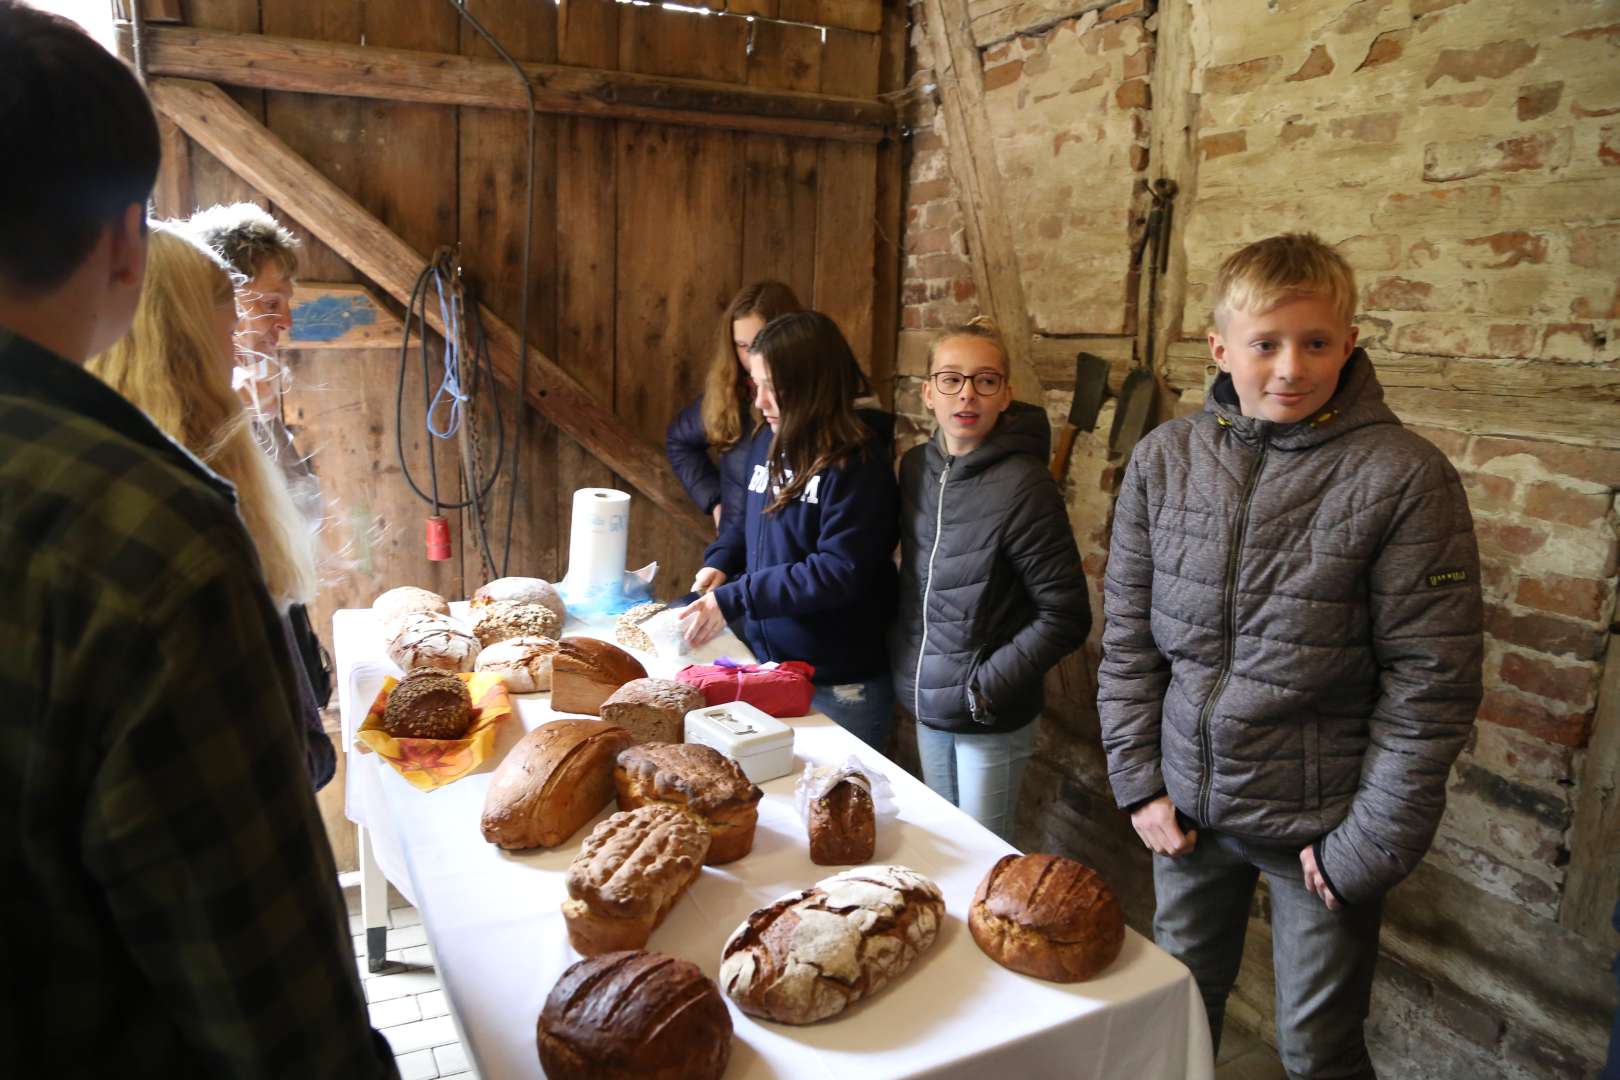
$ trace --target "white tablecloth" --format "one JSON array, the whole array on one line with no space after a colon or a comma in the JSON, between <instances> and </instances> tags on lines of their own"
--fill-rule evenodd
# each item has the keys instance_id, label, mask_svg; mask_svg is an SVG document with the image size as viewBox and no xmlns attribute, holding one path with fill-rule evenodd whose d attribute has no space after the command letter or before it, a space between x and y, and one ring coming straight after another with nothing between
<instances>
[{"instance_id":1,"label":"white tablecloth","mask_svg":"<svg viewBox=\"0 0 1620 1080\"><path fill-rule=\"evenodd\" d=\"M880 1078L908 1077L1205 1080L1214 1075L1209 1035L1197 989L1185 967L1130 930L1120 959L1097 979L1072 986L1049 983L1007 971L981 954L967 929L966 911L980 878L1011 847L823 716L795 720L797 761L837 762L854 753L889 777L900 811L899 822L879 830L875 861L904 864L935 880L946 897L947 919L935 946L899 981L835 1019L803 1028L760 1022L732 1008L735 1036L728 1080L775 1077ZM506 853L482 840L478 822L490 773L521 732L510 722L491 761L478 772L434 792L418 792L374 756L353 751L353 730L390 666L384 659L370 611L339 611L334 621L345 736L349 746L348 816L370 830L382 870L418 907L468 1054L484 1080L542 1077L535 1048L535 1021L556 978L578 957L569 947L559 906L565 897L563 874L589 827L558 850ZM793 775L767 783L753 852L737 863L705 869L650 941L649 948L693 960L713 979L725 938L754 908L838 871L809 862L804 825L792 805ZM553 718L547 694L516 698L523 730ZM682 663L643 657L651 675L668 675Z\"/></svg>"}]
</instances>

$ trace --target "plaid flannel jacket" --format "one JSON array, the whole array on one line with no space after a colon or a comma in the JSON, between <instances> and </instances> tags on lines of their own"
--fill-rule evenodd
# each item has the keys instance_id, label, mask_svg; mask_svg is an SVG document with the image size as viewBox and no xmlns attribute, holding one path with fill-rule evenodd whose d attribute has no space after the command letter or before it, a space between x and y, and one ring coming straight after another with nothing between
<instances>
[{"instance_id":1,"label":"plaid flannel jacket","mask_svg":"<svg viewBox=\"0 0 1620 1080\"><path fill-rule=\"evenodd\" d=\"M397 1074L388 1045L370 1029L331 853L308 781L294 709L294 667L228 486L159 432L137 409L79 367L0 329L0 755L0 1039L40 1076L159 1075L226 1077L393 1077Z\"/></svg>"}]
</instances>

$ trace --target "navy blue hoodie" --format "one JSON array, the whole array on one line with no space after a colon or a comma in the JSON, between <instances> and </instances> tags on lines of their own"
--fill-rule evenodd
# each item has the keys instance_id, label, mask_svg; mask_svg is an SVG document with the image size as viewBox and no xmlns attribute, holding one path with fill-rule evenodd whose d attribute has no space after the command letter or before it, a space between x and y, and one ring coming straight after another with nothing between
<instances>
[{"instance_id":1,"label":"navy blue hoodie","mask_svg":"<svg viewBox=\"0 0 1620 1080\"><path fill-rule=\"evenodd\" d=\"M744 513L726 517L719 537L705 553L705 565L727 572L728 580L714 595L728 623L742 618L745 640L759 660L802 660L816 667L815 682L823 685L861 681L888 673L885 633L894 611L897 578L891 556L898 539L897 489L890 461L893 417L870 409L857 412L872 431L872 439L849 463L819 473L793 503L770 515L763 512L775 495L767 481L765 461L773 432L764 425L749 443Z\"/></svg>"},{"instance_id":2,"label":"navy blue hoodie","mask_svg":"<svg viewBox=\"0 0 1620 1080\"><path fill-rule=\"evenodd\" d=\"M674 472L694 503L705 512L710 512L723 498L734 483L739 488L746 480L744 464L753 416L745 408L742 413L743 437L736 446L721 455L718 469L709 456L709 444L702 417L704 397L700 396L677 414L666 430L666 455Z\"/></svg>"}]
</instances>

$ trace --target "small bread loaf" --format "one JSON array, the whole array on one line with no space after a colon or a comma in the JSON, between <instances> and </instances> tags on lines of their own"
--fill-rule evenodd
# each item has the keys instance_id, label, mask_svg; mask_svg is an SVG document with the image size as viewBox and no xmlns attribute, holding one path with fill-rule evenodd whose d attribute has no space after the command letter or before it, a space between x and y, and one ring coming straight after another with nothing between
<instances>
[{"instance_id":1,"label":"small bread loaf","mask_svg":"<svg viewBox=\"0 0 1620 1080\"><path fill-rule=\"evenodd\" d=\"M969 911L969 926L973 939L988 956L1009 969L1051 981L1076 982L1094 977L1116 960L1124 944L1124 916L1113 891L1095 871L1074 860L1046 854L1005 855L991 869L978 887Z\"/></svg>"},{"instance_id":2,"label":"small bread loaf","mask_svg":"<svg viewBox=\"0 0 1620 1080\"><path fill-rule=\"evenodd\" d=\"M620 687L602 703L600 713L601 719L622 726L631 733L637 743L678 743L683 741L684 717L688 712L704 707L705 701L703 693L686 684L666 679L644 678L630 681Z\"/></svg>"},{"instance_id":3,"label":"small bread loaf","mask_svg":"<svg viewBox=\"0 0 1620 1080\"><path fill-rule=\"evenodd\" d=\"M730 1014L714 983L705 977L694 963L657 953L619 952L580 960L564 972L548 995L536 1027L539 1059L548 1080L719 1080L726 1071L731 1051L732 1025Z\"/></svg>"},{"instance_id":4,"label":"small bread loaf","mask_svg":"<svg viewBox=\"0 0 1620 1080\"><path fill-rule=\"evenodd\" d=\"M630 737L623 729L591 720L555 720L533 729L511 749L496 771L487 790L481 821L484 839L509 850L559 846L581 828L614 796L613 764L617 754L630 745Z\"/></svg>"},{"instance_id":5,"label":"small bread loaf","mask_svg":"<svg viewBox=\"0 0 1620 1080\"><path fill-rule=\"evenodd\" d=\"M750 781L736 762L710 747L694 743L674 744L664 743L630 747L618 755L614 778L618 806L624 811L652 803L667 803L700 816L709 826L712 842L705 862L717 866L740 858L752 849L762 790Z\"/></svg>"},{"instance_id":6,"label":"small bread loaf","mask_svg":"<svg viewBox=\"0 0 1620 1080\"><path fill-rule=\"evenodd\" d=\"M411 586L401 586L384 592L373 601L372 609L385 628L401 616L415 612L430 612L448 615L450 610L444 597L428 590Z\"/></svg>"},{"instance_id":7,"label":"small bread loaf","mask_svg":"<svg viewBox=\"0 0 1620 1080\"><path fill-rule=\"evenodd\" d=\"M478 655L475 662L475 671L494 673L501 677L510 693L522 694L547 691L551 689L552 675L552 662L558 647L557 641L541 636L524 636L506 639L485 647Z\"/></svg>"},{"instance_id":8,"label":"small bread loaf","mask_svg":"<svg viewBox=\"0 0 1620 1080\"><path fill-rule=\"evenodd\" d=\"M510 601L495 601L480 607L474 613L473 633L484 647L515 637L533 637L556 638L561 630L561 618L551 609L543 605Z\"/></svg>"},{"instance_id":9,"label":"small bread loaf","mask_svg":"<svg viewBox=\"0 0 1620 1080\"><path fill-rule=\"evenodd\" d=\"M389 658L406 672L427 668L453 672L471 672L480 646L476 638L466 632L451 617L431 612L412 612L399 617L394 624L386 649Z\"/></svg>"},{"instance_id":10,"label":"small bread loaf","mask_svg":"<svg viewBox=\"0 0 1620 1080\"><path fill-rule=\"evenodd\" d=\"M784 1023L809 1024L836 1015L855 1002L877 992L903 972L933 944L944 916L944 901L936 884L906 867L877 865L847 870L753 912L725 943L719 975L720 987L745 1013Z\"/></svg>"},{"instance_id":11,"label":"small bread loaf","mask_svg":"<svg viewBox=\"0 0 1620 1080\"><path fill-rule=\"evenodd\" d=\"M859 865L871 861L875 848L875 813L868 779L862 774L851 774L839 781L824 796L809 800L808 832L811 861L818 865Z\"/></svg>"},{"instance_id":12,"label":"small bread loaf","mask_svg":"<svg viewBox=\"0 0 1620 1080\"><path fill-rule=\"evenodd\" d=\"M567 621L567 611L563 600L557 589L550 583L542 579L529 577L507 577L493 580L476 590L470 599L470 606L476 609L498 601L510 601L524 603L537 603L549 608L556 613L560 621Z\"/></svg>"},{"instance_id":13,"label":"small bread loaf","mask_svg":"<svg viewBox=\"0 0 1620 1080\"><path fill-rule=\"evenodd\" d=\"M382 726L389 735L396 738L457 739L465 735L471 721L471 698L466 684L454 674L425 667L412 672L391 691L385 705Z\"/></svg>"},{"instance_id":14,"label":"small bread loaf","mask_svg":"<svg viewBox=\"0 0 1620 1080\"><path fill-rule=\"evenodd\" d=\"M586 637L566 637L561 640L553 665L552 708L558 712L597 715L604 700L625 683L646 677L647 673L639 661L619 647L608 642Z\"/></svg>"},{"instance_id":15,"label":"small bread loaf","mask_svg":"<svg viewBox=\"0 0 1620 1080\"><path fill-rule=\"evenodd\" d=\"M644 947L669 910L699 875L711 841L703 821L670 805L656 804L612 815L593 829L567 870L565 880L569 898L562 906L571 946L583 956Z\"/></svg>"}]
</instances>

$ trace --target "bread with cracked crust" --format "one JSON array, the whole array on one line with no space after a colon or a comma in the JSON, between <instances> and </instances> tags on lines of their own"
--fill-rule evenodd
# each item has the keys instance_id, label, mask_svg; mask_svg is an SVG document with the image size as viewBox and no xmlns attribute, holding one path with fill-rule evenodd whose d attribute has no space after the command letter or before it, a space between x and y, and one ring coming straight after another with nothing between
<instances>
[{"instance_id":1,"label":"bread with cracked crust","mask_svg":"<svg viewBox=\"0 0 1620 1080\"><path fill-rule=\"evenodd\" d=\"M537 1023L537 1047L540 1062L549 1080L721 1080L729 1062L732 1042L731 1016L714 983L690 962L654 952L616 952L581 960L565 970L548 996Z\"/></svg>"},{"instance_id":2,"label":"bread with cracked crust","mask_svg":"<svg viewBox=\"0 0 1620 1080\"><path fill-rule=\"evenodd\" d=\"M559 846L581 828L614 797L613 765L618 753L630 744L630 736L623 729L594 720L551 720L527 733L505 756L489 784L481 819L483 838L508 850Z\"/></svg>"},{"instance_id":3,"label":"bread with cracked crust","mask_svg":"<svg viewBox=\"0 0 1620 1080\"><path fill-rule=\"evenodd\" d=\"M667 803L696 814L708 824L712 836L707 865L723 865L745 856L752 848L763 791L749 780L737 763L713 748L697 743L657 743L630 747L618 755L614 777L618 805L623 811L652 803Z\"/></svg>"},{"instance_id":4,"label":"bread with cracked crust","mask_svg":"<svg viewBox=\"0 0 1620 1080\"><path fill-rule=\"evenodd\" d=\"M1048 854L1006 855L994 865L978 887L969 912L969 928L975 943L993 960L1014 971L1057 982L1077 982L1093 978L1116 960L1123 946L1125 925L1122 910L1112 889L1095 871L1076 861Z\"/></svg>"},{"instance_id":5,"label":"bread with cracked crust","mask_svg":"<svg viewBox=\"0 0 1620 1080\"><path fill-rule=\"evenodd\" d=\"M722 952L719 980L723 992L748 1014L788 1024L809 1024L835 1016L857 1001L876 993L910 967L934 943L944 916L944 900L935 883L904 866L876 865L847 870L753 912L728 940Z\"/></svg>"},{"instance_id":6,"label":"bread with cracked crust","mask_svg":"<svg viewBox=\"0 0 1620 1080\"><path fill-rule=\"evenodd\" d=\"M650 804L632 811L616 813L594 827L564 875L569 898L562 904L570 945L584 956L645 947L650 936L701 871L710 843L708 829L699 818L667 804Z\"/></svg>"}]
</instances>

